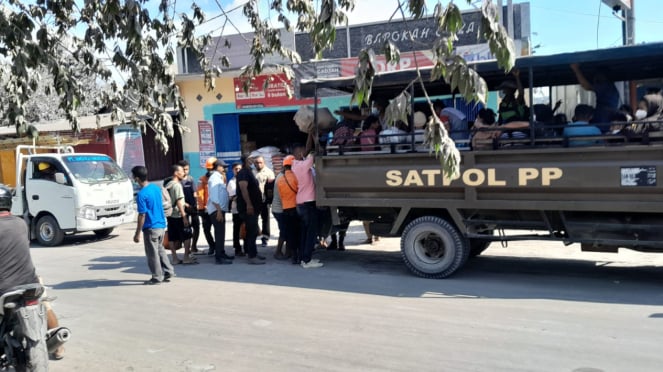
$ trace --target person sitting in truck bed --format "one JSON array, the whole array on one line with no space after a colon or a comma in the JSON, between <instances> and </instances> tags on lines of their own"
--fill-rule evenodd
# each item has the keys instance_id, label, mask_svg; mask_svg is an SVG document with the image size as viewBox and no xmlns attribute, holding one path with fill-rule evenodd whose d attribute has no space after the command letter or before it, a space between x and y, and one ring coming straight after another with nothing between
<instances>
[{"instance_id":1,"label":"person sitting in truck bed","mask_svg":"<svg viewBox=\"0 0 663 372\"><path fill-rule=\"evenodd\" d=\"M641 134L646 132L657 131L661 130L662 124L658 121L663 119L663 97L659 94L647 94L638 102L638 108L635 113L635 117L634 122L631 126L631 131L635 134Z\"/></svg>"},{"instance_id":2,"label":"person sitting in truck bed","mask_svg":"<svg viewBox=\"0 0 663 372\"><path fill-rule=\"evenodd\" d=\"M573 139L572 137L593 136L600 136L602 133L598 127L594 125L590 125L589 123L593 116L594 110L591 106L584 104L580 104L575 107L573 122L569 124L565 129L564 127L563 136L566 138L572 138L568 140L569 142L569 147L589 146L602 142L599 140L583 140Z\"/></svg>"},{"instance_id":3,"label":"person sitting in truck bed","mask_svg":"<svg viewBox=\"0 0 663 372\"><path fill-rule=\"evenodd\" d=\"M378 135L380 131L380 124L379 120L377 116L371 115L365 119L362 128L363 129L358 138L358 142L360 143L362 151L376 151L377 149L376 144L378 144Z\"/></svg>"}]
</instances>

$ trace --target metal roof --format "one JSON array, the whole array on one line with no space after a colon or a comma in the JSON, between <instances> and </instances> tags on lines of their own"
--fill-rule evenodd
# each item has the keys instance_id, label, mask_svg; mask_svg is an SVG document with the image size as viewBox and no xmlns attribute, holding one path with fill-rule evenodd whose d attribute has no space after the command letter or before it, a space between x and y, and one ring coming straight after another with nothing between
<instances>
[{"instance_id":1,"label":"metal roof","mask_svg":"<svg viewBox=\"0 0 663 372\"><path fill-rule=\"evenodd\" d=\"M650 43L637 45L542 56L530 56L518 58L515 65L521 72L520 77L524 87L556 86L577 84L577 80L569 65L573 63L579 63L582 71L590 80L595 71L600 71L611 81L643 80L663 77L663 43ZM394 97L411 81L416 77L416 70L406 70L380 74L375 77L373 85L373 96ZM342 77L338 78L305 80L300 81L300 95L306 97L313 96L315 87L322 88L332 88L352 92L354 84L354 77ZM499 84L510 76L500 69L495 61L469 63L486 81L490 90L494 90ZM428 82L430 78L430 69L421 70L428 93L432 95L451 94L449 87L444 81ZM416 83L415 96L421 95L421 88ZM533 72L533 80L530 86L529 75L530 68Z\"/></svg>"}]
</instances>

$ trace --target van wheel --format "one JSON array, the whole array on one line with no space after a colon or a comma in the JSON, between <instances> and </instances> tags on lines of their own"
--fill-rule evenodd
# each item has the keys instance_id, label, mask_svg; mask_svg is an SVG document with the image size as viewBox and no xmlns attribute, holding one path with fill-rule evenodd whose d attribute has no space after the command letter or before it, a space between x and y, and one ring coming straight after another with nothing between
<instances>
[{"instance_id":1,"label":"van wheel","mask_svg":"<svg viewBox=\"0 0 663 372\"><path fill-rule=\"evenodd\" d=\"M427 278L444 278L450 276L466 262L469 256L469 242L458 231L453 225L441 218L432 216L424 216L416 219L409 223L405 229L401 238L401 252L406 266L416 275Z\"/></svg>"},{"instance_id":2,"label":"van wheel","mask_svg":"<svg viewBox=\"0 0 663 372\"><path fill-rule=\"evenodd\" d=\"M36 236L38 241L40 245L47 246L56 246L62 243L64 236L64 232L60 229L58 224L54 217L48 215L40 217L36 225Z\"/></svg>"},{"instance_id":3,"label":"van wheel","mask_svg":"<svg viewBox=\"0 0 663 372\"><path fill-rule=\"evenodd\" d=\"M106 237L110 235L114 229L115 228L108 228L104 229L96 230L94 232L97 237L98 238L102 238Z\"/></svg>"}]
</instances>

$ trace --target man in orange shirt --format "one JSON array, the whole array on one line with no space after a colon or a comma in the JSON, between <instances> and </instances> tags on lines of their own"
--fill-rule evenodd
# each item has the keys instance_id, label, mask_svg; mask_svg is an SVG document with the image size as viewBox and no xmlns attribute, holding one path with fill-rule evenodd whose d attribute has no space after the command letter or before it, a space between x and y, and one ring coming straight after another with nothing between
<instances>
[{"instance_id":1,"label":"man in orange shirt","mask_svg":"<svg viewBox=\"0 0 663 372\"><path fill-rule=\"evenodd\" d=\"M284 171L276 177L275 185L278 189L278 192L281 199L283 210L283 216L285 228L285 236L286 248L290 256L291 254L293 264L300 264L301 260L300 251L301 230L300 219L297 213L297 206L296 199L298 187L298 182L296 177L291 168L295 157L292 155L287 155L283 161Z\"/></svg>"},{"instance_id":2,"label":"man in orange shirt","mask_svg":"<svg viewBox=\"0 0 663 372\"><path fill-rule=\"evenodd\" d=\"M209 195L208 192L208 181L217 160L214 156L207 159L205 164L207 172L205 175L201 176L199 180L197 194L196 193L197 201L198 215L201 217L204 235L209 247L208 250L208 255L214 255L214 251L215 243L211 231L212 223L210 218L206 211L206 207Z\"/></svg>"}]
</instances>

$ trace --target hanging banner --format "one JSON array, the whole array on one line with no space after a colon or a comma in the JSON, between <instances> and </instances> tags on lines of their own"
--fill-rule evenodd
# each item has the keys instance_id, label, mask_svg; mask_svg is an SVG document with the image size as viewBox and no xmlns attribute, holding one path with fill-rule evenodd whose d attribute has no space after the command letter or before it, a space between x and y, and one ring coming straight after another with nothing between
<instances>
[{"instance_id":1,"label":"hanging banner","mask_svg":"<svg viewBox=\"0 0 663 372\"><path fill-rule=\"evenodd\" d=\"M214 129L212 124L208 121L198 121L199 143L200 166L204 169L206 160L211 157L215 156L216 152L215 142L214 135Z\"/></svg>"},{"instance_id":2,"label":"hanging banner","mask_svg":"<svg viewBox=\"0 0 663 372\"><path fill-rule=\"evenodd\" d=\"M289 106L306 105L313 105L313 99L297 99L293 96L289 98L288 91L293 94L293 86L292 82L288 80L285 74L274 74L270 75L259 75L254 77L251 82L248 92L245 92L244 87L245 78L234 78L234 85L236 108L239 109L260 108Z\"/></svg>"},{"instance_id":3,"label":"hanging banner","mask_svg":"<svg viewBox=\"0 0 663 372\"><path fill-rule=\"evenodd\" d=\"M131 175L131 170L133 167L138 165L145 166L145 161L143 149L142 134L140 130L131 126L122 125L114 128L114 139L117 162L127 175Z\"/></svg>"}]
</instances>

